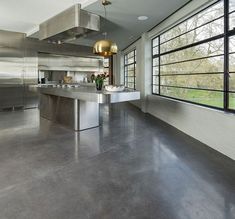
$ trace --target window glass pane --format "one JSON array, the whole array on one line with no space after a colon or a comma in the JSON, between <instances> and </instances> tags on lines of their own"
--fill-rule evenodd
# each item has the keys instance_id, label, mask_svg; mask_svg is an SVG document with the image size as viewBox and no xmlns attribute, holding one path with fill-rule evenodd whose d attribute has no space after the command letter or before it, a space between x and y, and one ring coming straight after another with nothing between
<instances>
[{"instance_id":1,"label":"window glass pane","mask_svg":"<svg viewBox=\"0 0 235 219\"><path fill-rule=\"evenodd\" d=\"M230 54L229 57L229 71L231 72L235 72L235 54Z\"/></svg>"},{"instance_id":2,"label":"window glass pane","mask_svg":"<svg viewBox=\"0 0 235 219\"><path fill-rule=\"evenodd\" d=\"M128 81L127 87L133 89L134 89L134 83L129 83Z\"/></svg>"},{"instance_id":3,"label":"window glass pane","mask_svg":"<svg viewBox=\"0 0 235 219\"><path fill-rule=\"evenodd\" d=\"M153 75L159 75L159 67L153 67Z\"/></svg>"},{"instance_id":4,"label":"window glass pane","mask_svg":"<svg viewBox=\"0 0 235 219\"><path fill-rule=\"evenodd\" d=\"M124 64L127 64L127 56L125 54L124 59Z\"/></svg>"},{"instance_id":5,"label":"window glass pane","mask_svg":"<svg viewBox=\"0 0 235 219\"><path fill-rule=\"evenodd\" d=\"M235 12L234 12L230 14L229 17L229 29L231 30L235 28Z\"/></svg>"},{"instance_id":6,"label":"window glass pane","mask_svg":"<svg viewBox=\"0 0 235 219\"><path fill-rule=\"evenodd\" d=\"M230 93L229 96L229 107L230 109L234 109L235 111L235 93Z\"/></svg>"},{"instance_id":7,"label":"window glass pane","mask_svg":"<svg viewBox=\"0 0 235 219\"><path fill-rule=\"evenodd\" d=\"M180 24L161 35L161 43L162 43L173 38L185 33L198 27L219 17L223 15L223 1L222 1L209 8L205 10L204 10L196 15ZM214 25L208 25L216 27L217 25L218 24ZM197 33L201 32L202 31L197 31Z\"/></svg>"},{"instance_id":8,"label":"window glass pane","mask_svg":"<svg viewBox=\"0 0 235 219\"><path fill-rule=\"evenodd\" d=\"M153 66L158 66L159 64L159 58L154 58L153 61Z\"/></svg>"},{"instance_id":9,"label":"window glass pane","mask_svg":"<svg viewBox=\"0 0 235 219\"><path fill-rule=\"evenodd\" d=\"M229 91L231 91L235 92L235 73L230 73L229 82Z\"/></svg>"},{"instance_id":10,"label":"window glass pane","mask_svg":"<svg viewBox=\"0 0 235 219\"><path fill-rule=\"evenodd\" d=\"M189 89L179 88L165 87L161 87L161 94L167 96L175 98L193 102L201 104L208 105L216 107L223 107L223 92L210 91L200 90Z\"/></svg>"},{"instance_id":11,"label":"window glass pane","mask_svg":"<svg viewBox=\"0 0 235 219\"><path fill-rule=\"evenodd\" d=\"M134 71L135 70L129 70L128 72L128 76L130 76L134 77L135 76Z\"/></svg>"},{"instance_id":12,"label":"window glass pane","mask_svg":"<svg viewBox=\"0 0 235 219\"><path fill-rule=\"evenodd\" d=\"M196 75L189 75L165 76L161 76L161 85L175 86L182 87L197 88L202 89L206 89L223 90L223 74L200 74Z\"/></svg>"},{"instance_id":13,"label":"window glass pane","mask_svg":"<svg viewBox=\"0 0 235 219\"><path fill-rule=\"evenodd\" d=\"M223 20L224 21L222 17L221 19L217 20L214 21L206 25L194 30L190 32L180 36L161 45L160 49L162 53L179 48L190 44L204 40L223 33L224 24Z\"/></svg>"},{"instance_id":14,"label":"window glass pane","mask_svg":"<svg viewBox=\"0 0 235 219\"><path fill-rule=\"evenodd\" d=\"M159 47L153 47L153 55L157 55L159 51Z\"/></svg>"},{"instance_id":15,"label":"window glass pane","mask_svg":"<svg viewBox=\"0 0 235 219\"><path fill-rule=\"evenodd\" d=\"M128 65L127 70L128 68L128 72L133 71L134 71L134 64L132 65Z\"/></svg>"},{"instance_id":16,"label":"window glass pane","mask_svg":"<svg viewBox=\"0 0 235 219\"><path fill-rule=\"evenodd\" d=\"M235 0L229 0L229 12L231 12L235 10Z\"/></svg>"},{"instance_id":17,"label":"window glass pane","mask_svg":"<svg viewBox=\"0 0 235 219\"><path fill-rule=\"evenodd\" d=\"M126 77L126 81L134 83L134 77Z\"/></svg>"},{"instance_id":18,"label":"window glass pane","mask_svg":"<svg viewBox=\"0 0 235 219\"><path fill-rule=\"evenodd\" d=\"M129 58L127 61L127 65L128 64L134 63L134 57L131 57L133 58Z\"/></svg>"},{"instance_id":19,"label":"window glass pane","mask_svg":"<svg viewBox=\"0 0 235 219\"><path fill-rule=\"evenodd\" d=\"M159 94L159 86L157 85L153 85L153 93L155 94Z\"/></svg>"},{"instance_id":20,"label":"window glass pane","mask_svg":"<svg viewBox=\"0 0 235 219\"><path fill-rule=\"evenodd\" d=\"M128 52L127 57L128 59L134 56L134 51L133 51L129 53Z\"/></svg>"},{"instance_id":21,"label":"window glass pane","mask_svg":"<svg viewBox=\"0 0 235 219\"><path fill-rule=\"evenodd\" d=\"M161 56L160 61L161 59L161 64L177 62L187 60L199 58L212 56L219 55L224 53L224 39L222 38L217 40L201 44L197 46L191 47L187 49L182 50L172 53L171 53Z\"/></svg>"},{"instance_id":22,"label":"window glass pane","mask_svg":"<svg viewBox=\"0 0 235 219\"><path fill-rule=\"evenodd\" d=\"M135 71L136 69L136 50L133 50L124 56L125 61L124 66L125 83L125 86L131 88L135 89L136 81Z\"/></svg>"},{"instance_id":23,"label":"window glass pane","mask_svg":"<svg viewBox=\"0 0 235 219\"><path fill-rule=\"evenodd\" d=\"M231 72L235 72L235 36L233 36L229 38L229 50L230 52L229 57L229 71Z\"/></svg>"},{"instance_id":24,"label":"window glass pane","mask_svg":"<svg viewBox=\"0 0 235 219\"><path fill-rule=\"evenodd\" d=\"M153 46L154 47L159 45L159 37L155 37L157 38L153 39L153 44L152 42Z\"/></svg>"},{"instance_id":25,"label":"window glass pane","mask_svg":"<svg viewBox=\"0 0 235 219\"><path fill-rule=\"evenodd\" d=\"M210 73L223 72L223 67L224 69L223 62L223 56L218 56L220 57L214 57L197 60L185 62L178 63L166 65L161 66L160 69L161 75L172 74L186 74L205 73Z\"/></svg>"},{"instance_id":26,"label":"window glass pane","mask_svg":"<svg viewBox=\"0 0 235 219\"><path fill-rule=\"evenodd\" d=\"M159 77L157 76L153 76L153 81L152 81L154 85L158 85L159 83Z\"/></svg>"},{"instance_id":27,"label":"window glass pane","mask_svg":"<svg viewBox=\"0 0 235 219\"><path fill-rule=\"evenodd\" d=\"M229 39L229 51L230 53L234 53L235 51L235 36L231 36Z\"/></svg>"}]
</instances>

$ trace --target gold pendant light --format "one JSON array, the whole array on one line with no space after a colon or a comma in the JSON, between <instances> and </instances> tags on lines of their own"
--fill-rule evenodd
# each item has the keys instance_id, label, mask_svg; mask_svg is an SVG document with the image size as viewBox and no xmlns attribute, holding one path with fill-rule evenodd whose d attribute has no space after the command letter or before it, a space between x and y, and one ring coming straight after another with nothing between
<instances>
[{"instance_id":1,"label":"gold pendant light","mask_svg":"<svg viewBox=\"0 0 235 219\"><path fill-rule=\"evenodd\" d=\"M94 45L93 48L93 52L94 54L102 56L107 57L111 56L117 53L118 49L117 44L113 42L110 40L108 40L106 39L107 33L104 33L105 37L105 39L97 41ZM106 6L111 4L111 2L107 0L102 0L102 5L104 6L105 16L105 20L106 18Z\"/></svg>"}]
</instances>

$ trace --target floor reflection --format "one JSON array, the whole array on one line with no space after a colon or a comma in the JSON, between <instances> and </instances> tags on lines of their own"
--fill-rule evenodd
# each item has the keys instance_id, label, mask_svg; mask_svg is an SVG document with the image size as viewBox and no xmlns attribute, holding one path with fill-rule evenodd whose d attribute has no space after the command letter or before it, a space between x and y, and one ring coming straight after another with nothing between
<instances>
[{"instance_id":1,"label":"floor reflection","mask_svg":"<svg viewBox=\"0 0 235 219\"><path fill-rule=\"evenodd\" d=\"M0 210L2 218L49 218L117 218L133 218L137 219L148 218L168 219L201 218L225 219L235 218L235 166L234 162L197 141L159 120L143 113L130 104L103 105L101 110L102 126L78 132L66 128L39 117L38 110L32 110L0 114Z\"/></svg>"}]
</instances>

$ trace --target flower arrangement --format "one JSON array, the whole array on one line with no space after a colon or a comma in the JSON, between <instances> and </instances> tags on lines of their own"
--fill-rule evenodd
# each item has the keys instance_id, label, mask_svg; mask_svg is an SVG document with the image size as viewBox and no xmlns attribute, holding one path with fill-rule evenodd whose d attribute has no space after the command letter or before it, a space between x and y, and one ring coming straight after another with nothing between
<instances>
[{"instance_id":1,"label":"flower arrangement","mask_svg":"<svg viewBox=\"0 0 235 219\"><path fill-rule=\"evenodd\" d=\"M101 73L103 74L96 74L98 75L93 74L91 75L91 79L92 83L94 80L96 84L96 89L98 90L102 90L103 84L105 79L109 77L110 76L106 73Z\"/></svg>"}]
</instances>

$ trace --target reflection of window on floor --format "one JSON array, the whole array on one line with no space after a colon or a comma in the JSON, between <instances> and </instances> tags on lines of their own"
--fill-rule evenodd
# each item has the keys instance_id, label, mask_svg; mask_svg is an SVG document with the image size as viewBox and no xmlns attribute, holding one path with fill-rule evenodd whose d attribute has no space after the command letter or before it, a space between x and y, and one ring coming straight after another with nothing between
<instances>
[{"instance_id":1,"label":"reflection of window on floor","mask_svg":"<svg viewBox=\"0 0 235 219\"><path fill-rule=\"evenodd\" d=\"M221 0L207 7L153 39L152 44L153 70L152 79L152 93L199 104L222 109L235 109L235 35L235 29L235 1L230 1L229 8L226 0ZM230 58L230 78L226 72L229 72L227 63ZM228 16L224 20L224 8L226 8ZM230 20L230 27L227 26L229 18ZM228 47L224 46L225 42L228 44ZM226 34L223 33L226 28Z\"/></svg>"},{"instance_id":2,"label":"reflection of window on floor","mask_svg":"<svg viewBox=\"0 0 235 219\"><path fill-rule=\"evenodd\" d=\"M124 56L124 78L125 86L132 89L136 89L136 49L134 49L134 50L128 53Z\"/></svg>"}]
</instances>

